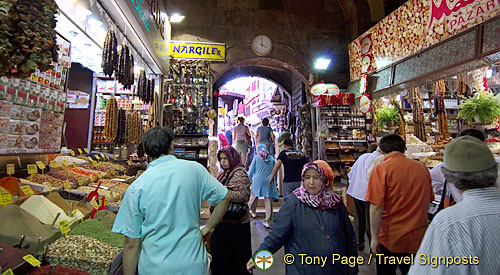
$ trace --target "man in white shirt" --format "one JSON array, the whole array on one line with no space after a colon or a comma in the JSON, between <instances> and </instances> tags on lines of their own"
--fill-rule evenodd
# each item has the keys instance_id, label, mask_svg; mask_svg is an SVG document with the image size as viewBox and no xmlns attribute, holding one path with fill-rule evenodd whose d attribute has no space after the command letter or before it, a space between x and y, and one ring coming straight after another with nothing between
<instances>
[{"instance_id":1,"label":"man in white shirt","mask_svg":"<svg viewBox=\"0 0 500 275\"><path fill-rule=\"evenodd\" d=\"M369 146L368 153L362 155L357 159L348 175L349 179L349 186L347 192L354 199L355 213L355 229L358 239L358 253L363 253L365 246L365 242L364 237L366 232L368 238L368 245L371 238L370 233L370 226L369 213L370 203L364 200L365 197L369 179L367 172L373 160L383 154L379 148L377 148L377 144L374 143Z\"/></svg>"},{"instance_id":2,"label":"man in white shirt","mask_svg":"<svg viewBox=\"0 0 500 275\"><path fill-rule=\"evenodd\" d=\"M441 170L444 163L440 163L440 164L430 170L432 181L433 190L435 195L446 196L458 203L462 200L462 194L453 184L449 184L445 181L445 177ZM459 135L459 137L464 136L471 136L476 138L484 142L486 141L485 136L483 132L477 129L467 129L462 131ZM500 189L500 169L499 171L499 176L497 179L497 185ZM444 187L445 183L446 183L446 194L442 194ZM500 159L495 159L497 163L500 163Z\"/></svg>"},{"instance_id":3,"label":"man in white shirt","mask_svg":"<svg viewBox=\"0 0 500 275\"><path fill-rule=\"evenodd\" d=\"M497 164L490 150L484 142L472 136L461 136L447 144L444 153L444 164L441 169L447 181L451 183L462 193L462 201L437 213L426 232L410 270L410 274L500 274L500 235L498 231L500 227L500 194L496 185L498 175Z\"/></svg>"}]
</instances>

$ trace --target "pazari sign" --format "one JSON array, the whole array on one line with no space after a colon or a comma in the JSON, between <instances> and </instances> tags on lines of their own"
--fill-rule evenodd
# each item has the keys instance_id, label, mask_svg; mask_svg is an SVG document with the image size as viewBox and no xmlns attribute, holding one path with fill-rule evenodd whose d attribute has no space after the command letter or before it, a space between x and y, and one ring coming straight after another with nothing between
<instances>
[{"instance_id":1,"label":"pazari sign","mask_svg":"<svg viewBox=\"0 0 500 275\"><path fill-rule=\"evenodd\" d=\"M178 59L202 60L219 61L225 61L225 44L219 43L188 42L178 41L170 41L170 54L173 58Z\"/></svg>"},{"instance_id":2,"label":"pazari sign","mask_svg":"<svg viewBox=\"0 0 500 275\"><path fill-rule=\"evenodd\" d=\"M365 33L349 44L350 81L359 80L364 73L372 73L378 69L391 64L403 58L414 54L426 48L483 22L500 14L500 0L409 0L402 6L385 18Z\"/></svg>"}]
</instances>

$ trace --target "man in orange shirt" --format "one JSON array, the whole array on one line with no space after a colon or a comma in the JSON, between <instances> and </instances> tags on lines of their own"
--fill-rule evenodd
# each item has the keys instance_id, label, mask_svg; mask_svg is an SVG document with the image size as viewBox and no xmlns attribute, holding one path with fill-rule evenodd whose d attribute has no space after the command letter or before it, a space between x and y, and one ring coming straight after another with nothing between
<instances>
[{"instance_id":1,"label":"man in orange shirt","mask_svg":"<svg viewBox=\"0 0 500 275\"><path fill-rule=\"evenodd\" d=\"M365 199L370 202L371 238L371 247L372 253L380 254L375 257L377 261L377 275L395 274L398 266L403 274L407 274L412 262L405 261L398 264L398 260L411 259L417 251L425 233L428 223L427 213L429 205L433 200L433 192L430 173L426 167L417 161L406 158L404 154L406 147L404 140L399 135L386 135L380 140L379 147L386 156L385 161L375 167L370 177Z\"/></svg>"}]
</instances>

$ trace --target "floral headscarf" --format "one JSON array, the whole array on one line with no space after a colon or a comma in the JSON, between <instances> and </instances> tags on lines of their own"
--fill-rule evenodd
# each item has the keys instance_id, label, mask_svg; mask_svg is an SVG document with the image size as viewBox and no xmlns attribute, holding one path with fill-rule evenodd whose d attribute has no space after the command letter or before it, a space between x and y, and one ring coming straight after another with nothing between
<instances>
[{"instance_id":1,"label":"floral headscarf","mask_svg":"<svg viewBox=\"0 0 500 275\"><path fill-rule=\"evenodd\" d=\"M223 172L221 172L217 178L223 184L230 172L231 172L236 168L244 165L241 161L241 158L239 154L236 150L236 149L230 146L226 146L219 150L217 154L218 161L220 162L220 154L223 153L227 156L229 163L230 168L226 169L223 168Z\"/></svg>"},{"instance_id":2,"label":"floral headscarf","mask_svg":"<svg viewBox=\"0 0 500 275\"><path fill-rule=\"evenodd\" d=\"M335 209L339 207L342 203L342 199L338 195L332 191L327 189L326 184L328 179L324 172L322 167L315 163L309 163L304 166L302 172L302 182L301 186L293 191L296 197L302 202L314 208L321 210ZM305 172L310 169L314 169L317 170L321 177L322 182L322 186L321 190L318 194L314 195L309 194L304 186L304 176Z\"/></svg>"},{"instance_id":3,"label":"floral headscarf","mask_svg":"<svg viewBox=\"0 0 500 275\"><path fill-rule=\"evenodd\" d=\"M264 144L259 144L257 150L257 151L259 155L265 162L269 162L272 158L272 157L269 153L267 146Z\"/></svg>"},{"instance_id":4,"label":"floral headscarf","mask_svg":"<svg viewBox=\"0 0 500 275\"><path fill-rule=\"evenodd\" d=\"M322 167L326 177L327 177L327 181L326 185L327 187L333 185L334 178L335 178L333 170L327 162L323 160L317 160L313 162Z\"/></svg>"}]
</instances>

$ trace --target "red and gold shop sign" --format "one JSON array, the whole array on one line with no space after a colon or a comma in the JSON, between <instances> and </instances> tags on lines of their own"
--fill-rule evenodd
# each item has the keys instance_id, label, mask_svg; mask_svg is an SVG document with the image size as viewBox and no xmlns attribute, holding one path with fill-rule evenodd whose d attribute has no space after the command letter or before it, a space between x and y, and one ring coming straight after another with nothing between
<instances>
[{"instance_id":1,"label":"red and gold shop sign","mask_svg":"<svg viewBox=\"0 0 500 275\"><path fill-rule=\"evenodd\" d=\"M317 96L313 96L314 102L314 106L323 106L342 105L350 105L354 104L354 99L355 95L351 93L347 93L339 92L339 93L335 95L325 94Z\"/></svg>"},{"instance_id":2,"label":"red and gold shop sign","mask_svg":"<svg viewBox=\"0 0 500 275\"><path fill-rule=\"evenodd\" d=\"M500 14L500 0L409 0L402 6L378 23L364 34L349 44L350 80L354 81L360 79L363 74L373 72L380 68L387 66L403 58L414 54L426 48Z\"/></svg>"}]
</instances>

